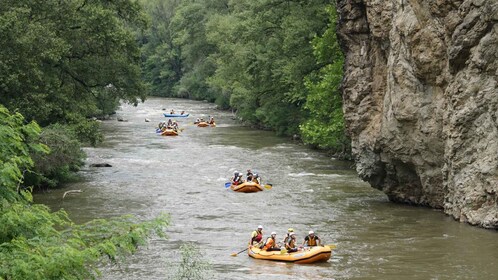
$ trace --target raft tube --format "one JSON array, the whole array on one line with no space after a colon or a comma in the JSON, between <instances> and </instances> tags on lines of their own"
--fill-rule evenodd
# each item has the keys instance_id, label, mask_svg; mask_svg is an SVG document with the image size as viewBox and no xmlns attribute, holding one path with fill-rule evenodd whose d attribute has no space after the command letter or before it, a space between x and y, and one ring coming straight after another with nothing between
<instances>
[{"instance_id":1,"label":"raft tube","mask_svg":"<svg viewBox=\"0 0 498 280\"><path fill-rule=\"evenodd\" d=\"M160 134L163 136L177 136L178 134L178 132L172 129L166 129Z\"/></svg>"},{"instance_id":2,"label":"raft tube","mask_svg":"<svg viewBox=\"0 0 498 280\"><path fill-rule=\"evenodd\" d=\"M237 185L233 185L233 184L229 187L234 191L239 192L250 193L254 192L263 191L263 187L259 184L251 181L252 182L245 182L241 184Z\"/></svg>"},{"instance_id":3,"label":"raft tube","mask_svg":"<svg viewBox=\"0 0 498 280\"><path fill-rule=\"evenodd\" d=\"M184 115L180 114L170 114L164 113L162 114L166 117L187 117L190 115L188 114L182 114Z\"/></svg>"},{"instance_id":4,"label":"raft tube","mask_svg":"<svg viewBox=\"0 0 498 280\"><path fill-rule=\"evenodd\" d=\"M327 246L323 246L307 247L302 251L295 252L291 253L283 253L279 251L268 251L262 250L254 246L250 246L248 250L248 255L253 258L257 259L277 261L288 262L299 264L307 264L319 262L325 262L330 259L332 253L332 249Z\"/></svg>"}]
</instances>

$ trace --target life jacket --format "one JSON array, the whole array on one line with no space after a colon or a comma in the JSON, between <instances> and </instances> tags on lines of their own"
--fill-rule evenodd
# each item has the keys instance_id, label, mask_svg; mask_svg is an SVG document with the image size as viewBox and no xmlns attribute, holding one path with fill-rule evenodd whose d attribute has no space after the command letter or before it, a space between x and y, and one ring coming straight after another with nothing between
<instances>
[{"instance_id":1,"label":"life jacket","mask_svg":"<svg viewBox=\"0 0 498 280\"><path fill-rule=\"evenodd\" d=\"M254 242L255 240L258 244L262 239L263 237L262 232L260 232L256 230L257 231L253 231L253 235L252 233L253 236L251 241ZM255 234L256 232L256 236Z\"/></svg>"},{"instance_id":2,"label":"life jacket","mask_svg":"<svg viewBox=\"0 0 498 280\"><path fill-rule=\"evenodd\" d=\"M308 235L307 238L307 242L308 246L317 246L317 237L316 235L312 237Z\"/></svg>"},{"instance_id":3,"label":"life jacket","mask_svg":"<svg viewBox=\"0 0 498 280\"><path fill-rule=\"evenodd\" d=\"M284 245L285 244L289 241L290 236L289 233L286 233L285 237L283 241Z\"/></svg>"},{"instance_id":4,"label":"life jacket","mask_svg":"<svg viewBox=\"0 0 498 280\"><path fill-rule=\"evenodd\" d=\"M275 241L272 237L268 237L264 245L263 250L267 250L271 248L274 248L276 244L275 245Z\"/></svg>"},{"instance_id":5,"label":"life jacket","mask_svg":"<svg viewBox=\"0 0 498 280\"><path fill-rule=\"evenodd\" d=\"M288 242L287 242L285 246L287 250L288 249L292 249L296 247L295 244L295 240L291 238L290 238Z\"/></svg>"},{"instance_id":6,"label":"life jacket","mask_svg":"<svg viewBox=\"0 0 498 280\"><path fill-rule=\"evenodd\" d=\"M234 185L238 185L240 184L242 180L241 179L242 175L238 175L240 176L233 177L233 179L232 184Z\"/></svg>"}]
</instances>

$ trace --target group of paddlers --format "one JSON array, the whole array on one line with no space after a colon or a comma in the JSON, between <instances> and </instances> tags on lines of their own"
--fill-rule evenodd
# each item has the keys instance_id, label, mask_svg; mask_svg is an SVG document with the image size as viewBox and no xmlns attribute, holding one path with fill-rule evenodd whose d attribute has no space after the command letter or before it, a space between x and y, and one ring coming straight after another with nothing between
<instances>
[{"instance_id":1,"label":"group of paddlers","mask_svg":"<svg viewBox=\"0 0 498 280\"><path fill-rule=\"evenodd\" d=\"M294 232L294 228L289 228L284 238L281 242L278 242L276 236L276 232L271 232L270 237L267 237L263 242L263 228L260 224L257 229L251 233L251 238L248 245L253 246L257 246L261 249L267 251L278 251L291 253L303 250L306 247L320 246L321 240L313 231L309 231L308 235L304 239L302 245L298 246L297 243L297 238Z\"/></svg>"},{"instance_id":2,"label":"group of paddlers","mask_svg":"<svg viewBox=\"0 0 498 280\"><path fill-rule=\"evenodd\" d=\"M246 177L245 181L243 174L238 172L239 171L235 171L233 177L231 177L230 181L233 185L237 185L241 184L245 182L255 182L259 184L260 184L261 180L260 175L259 177L258 173L253 173L249 168L247 171Z\"/></svg>"},{"instance_id":3,"label":"group of paddlers","mask_svg":"<svg viewBox=\"0 0 498 280\"><path fill-rule=\"evenodd\" d=\"M170 112L171 115L175 114L175 112L173 108ZM185 113L185 111L181 111L180 115L184 115Z\"/></svg>"},{"instance_id":4,"label":"group of paddlers","mask_svg":"<svg viewBox=\"0 0 498 280\"><path fill-rule=\"evenodd\" d=\"M207 122L207 123L211 125L215 124L215 122L214 117L209 116L208 119L210 120L206 121L203 119L205 118L197 118L195 122L194 123L194 124L198 124L202 122Z\"/></svg>"},{"instance_id":5,"label":"group of paddlers","mask_svg":"<svg viewBox=\"0 0 498 280\"><path fill-rule=\"evenodd\" d=\"M175 131L178 131L179 127L177 122L176 120L174 121L170 119L169 118L167 122L161 122L158 124L158 128L163 131L167 129L171 129Z\"/></svg>"}]
</instances>

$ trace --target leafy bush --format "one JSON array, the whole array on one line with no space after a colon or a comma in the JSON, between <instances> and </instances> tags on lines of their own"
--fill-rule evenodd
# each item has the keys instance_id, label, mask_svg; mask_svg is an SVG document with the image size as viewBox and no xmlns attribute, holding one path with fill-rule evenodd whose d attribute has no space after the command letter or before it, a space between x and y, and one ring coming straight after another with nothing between
<instances>
[{"instance_id":1,"label":"leafy bush","mask_svg":"<svg viewBox=\"0 0 498 280\"><path fill-rule=\"evenodd\" d=\"M58 124L45 127L40 135L39 141L50 148L50 151L47 155L31 154L34 161L34 172L27 174L27 183L31 185L55 187L61 183L66 182L74 178L75 174L84 163L85 154L81 149L80 141L78 141L74 131L71 127Z\"/></svg>"},{"instance_id":2,"label":"leafy bush","mask_svg":"<svg viewBox=\"0 0 498 280\"><path fill-rule=\"evenodd\" d=\"M306 77L305 81L305 85L309 93L304 106L305 111L308 116L303 123L299 126L303 141L313 146L324 149L329 149L343 156L350 154L350 141L345 134L344 119L342 109L342 97L340 94L340 87L343 76L343 70L344 58L336 37L336 28L337 14L334 6L330 6L327 10L329 14L329 26L321 37L315 37L312 42L315 56L319 65L322 65L319 69Z\"/></svg>"},{"instance_id":3,"label":"leafy bush","mask_svg":"<svg viewBox=\"0 0 498 280\"><path fill-rule=\"evenodd\" d=\"M176 267L176 271L173 277L174 280L196 280L211 279L210 270L211 266L208 261L203 259L203 255L197 248L194 244L190 243L185 243L180 248L181 254L181 258L179 263Z\"/></svg>"},{"instance_id":4,"label":"leafy bush","mask_svg":"<svg viewBox=\"0 0 498 280\"><path fill-rule=\"evenodd\" d=\"M97 144L102 142L104 138L102 133L100 130L100 123L97 121L80 118L68 127L72 131L75 138L73 139L77 139L83 144L89 144L92 146L96 146Z\"/></svg>"},{"instance_id":5,"label":"leafy bush","mask_svg":"<svg viewBox=\"0 0 498 280\"><path fill-rule=\"evenodd\" d=\"M48 148L38 140L40 129L35 122L25 124L23 116L19 114L11 114L0 104L0 254L0 279L95 279L99 272L94 263L107 259L113 261L119 256L134 252L140 244L144 244L147 236L154 233L164 238L163 229L169 222L169 216L163 215L151 221L141 222L130 216L106 220L95 220L83 225L74 225L64 211L50 212L49 208L43 205L32 204L32 196L28 189L23 190L20 186L24 180L23 174L34 166L30 156L48 152ZM44 133L47 140L61 136L60 132L67 130L54 127ZM65 147L67 143L62 141L60 146Z\"/></svg>"}]
</instances>

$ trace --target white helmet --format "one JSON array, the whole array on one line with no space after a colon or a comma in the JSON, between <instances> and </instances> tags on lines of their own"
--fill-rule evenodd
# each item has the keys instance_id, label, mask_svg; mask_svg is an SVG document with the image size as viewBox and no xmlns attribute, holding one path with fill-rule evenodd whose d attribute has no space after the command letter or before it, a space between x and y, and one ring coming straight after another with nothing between
<instances>
[{"instance_id":1,"label":"white helmet","mask_svg":"<svg viewBox=\"0 0 498 280\"><path fill-rule=\"evenodd\" d=\"M259 224L258 229L263 229L263 227L264 226L260 225Z\"/></svg>"},{"instance_id":2,"label":"white helmet","mask_svg":"<svg viewBox=\"0 0 498 280\"><path fill-rule=\"evenodd\" d=\"M309 234L314 234L314 231L311 230L310 232L309 230Z\"/></svg>"},{"instance_id":3,"label":"white helmet","mask_svg":"<svg viewBox=\"0 0 498 280\"><path fill-rule=\"evenodd\" d=\"M271 232L271 235L276 235L276 232Z\"/></svg>"}]
</instances>

